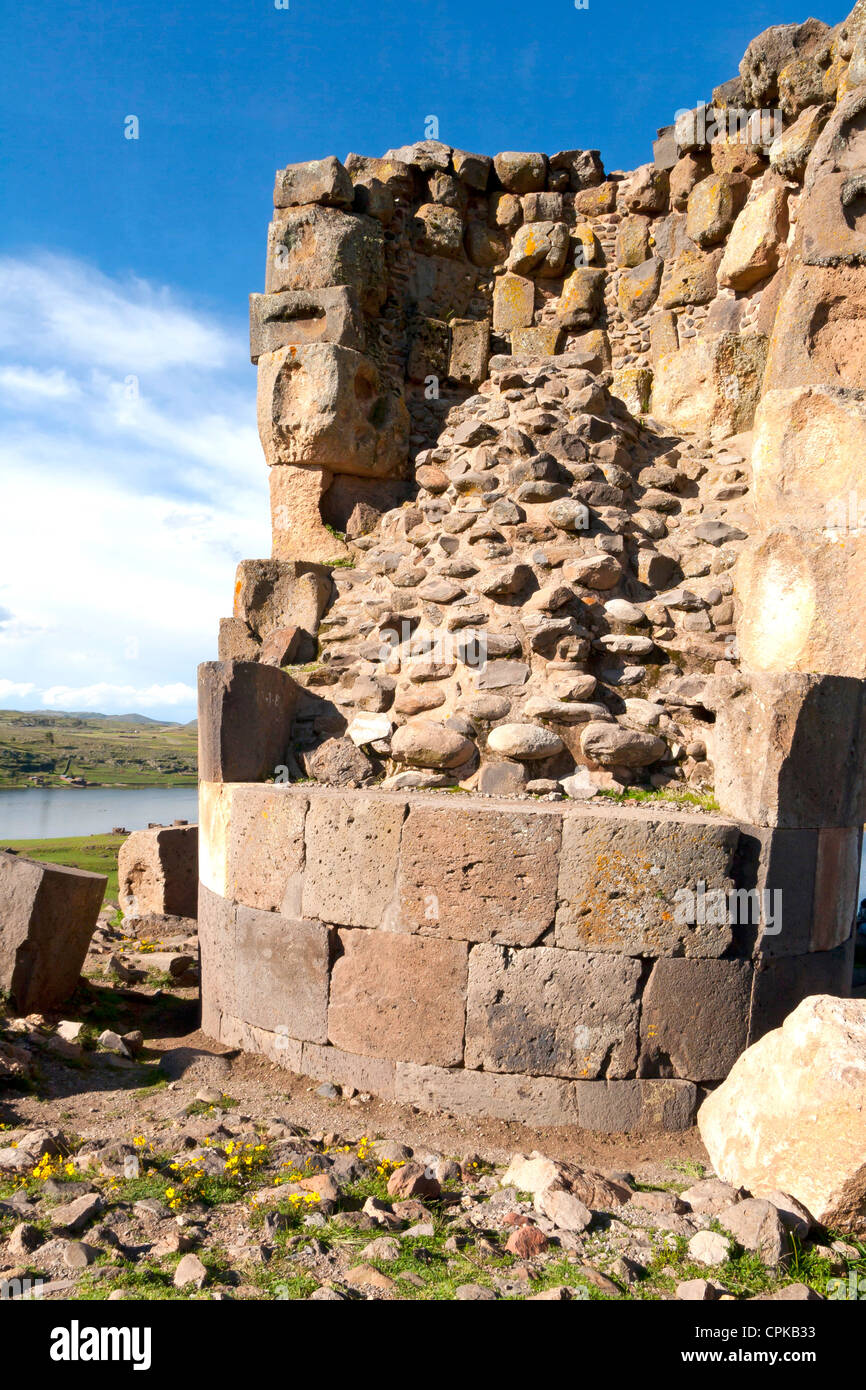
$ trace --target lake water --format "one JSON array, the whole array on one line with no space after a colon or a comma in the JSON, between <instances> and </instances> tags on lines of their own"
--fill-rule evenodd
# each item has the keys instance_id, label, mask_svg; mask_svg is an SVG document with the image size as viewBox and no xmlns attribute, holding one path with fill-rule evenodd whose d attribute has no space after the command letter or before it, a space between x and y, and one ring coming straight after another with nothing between
<instances>
[{"instance_id":1,"label":"lake water","mask_svg":"<svg viewBox=\"0 0 866 1390\"><path fill-rule=\"evenodd\" d=\"M108 833L115 827L124 827L129 831L146 828L149 822L169 824L176 819L185 819L194 824L198 817L197 788L150 787L141 789L92 787L79 789L61 788L31 788L0 791L0 840L60 838Z\"/></svg>"}]
</instances>

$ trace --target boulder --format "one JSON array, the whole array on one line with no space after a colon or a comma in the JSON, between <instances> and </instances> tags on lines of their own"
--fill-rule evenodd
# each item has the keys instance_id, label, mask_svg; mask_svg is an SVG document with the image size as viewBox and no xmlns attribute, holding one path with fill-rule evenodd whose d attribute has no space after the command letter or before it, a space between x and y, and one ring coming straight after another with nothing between
<instances>
[{"instance_id":1,"label":"boulder","mask_svg":"<svg viewBox=\"0 0 866 1390\"><path fill-rule=\"evenodd\" d=\"M370 359L359 352L333 344L319 343L282 348L260 357L258 375L258 422L260 439L269 465L316 465L338 474L380 477L399 474L405 466L408 448L408 414L403 400L381 384L378 370Z\"/></svg>"},{"instance_id":2,"label":"boulder","mask_svg":"<svg viewBox=\"0 0 866 1390\"><path fill-rule=\"evenodd\" d=\"M620 309L626 319L634 319L643 317L653 305L657 297L661 280L663 263L658 257L651 257L627 270L620 275L617 287L617 298Z\"/></svg>"},{"instance_id":3,"label":"boulder","mask_svg":"<svg viewBox=\"0 0 866 1390\"><path fill-rule=\"evenodd\" d=\"M126 917L138 917L150 914L195 918L197 913L198 869L198 828L194 826L154 828L135 832L126 839L120 849L118 857L119 903Z\"/></svg>"},{"instance_id":4,"label":"boulder","mask_svg":"<svg viewBox=\"0 0 866 1390\"><path fill-rule=\"evenodd\" d=\"M779 74L787 64L800 57L807 57L825 42L830 32L828 26L819 20L808 19L803 23L772 26L754 38L748 46L739 67L746 104L760 108L771 104L779 95Z\"/></svg>"},{"instance_id":5,"label":"boulder","mask_svg":"<svg viewBox=\"0 0 866 1390\"><path fill-rule=\"evenodd\" d=\"M749 179L741 174L714 174L695 185L688 197L686 230L689 237L703 248L718 244L726 238L739 212L746 200L750 185Z\"/></svg>"},{"instance_id":6,"label":"boulder","mask_svg":"<svg viewBox=\"0 0 866 1390\"><path fill-rule=\"evenodd\" d=\"M22 1015L56 1009L75 991L106 888L107 877L77 869L42 863L0 850L0 989L9 993L14 1006Z\"/></svg>"},{"instance_id":7,"label":"boulder","mask_svg":"<svg viewBox=\"0 0 866 1390\"><path fill-rule=\"evenodd\" d=\"M488 736L487 745L489 749L507 758L514 758L520 760L534 760L552 756L563 749L563 742L556 733L541 726L528 723L507 723L495 727Z\"/></svg>"},{"instance_id":8,"label":"boulder","mask_svg":"<svg viewBox=\"0 0 866 1390\"><path fill-rule=\"evenodd\" d=\"M571 328L588 328L593 322L600 312L607 272L599 268L587 267L577 267L564 281L562 291L557 307L557 315L563 326Z\"/></svg>"},{"instance_id":9,"label":"boulder","mask_svg":"<svg viewBox=\"0 0 866 1390\"><path fill-rule=\"evenodd\" d=\"M802 110L795 122L777 136L770 147L769 160L771 168L785 178L802 180L809 157L826 122L830 108L822 103Z\"/></svg>"},{"instance_id":10,"label":"boulder","mask_svg":"<svg viewBox=\"0 0 866 1390\"><path fill-rule=\"evenodd\" d=\"M759 1196L780 1189L802 1203L819 1223L861 1234L866 1232L866 1112L862 1103L866 1084L866 1002L819 995L804 999L779 1029L767 1034L740 1056L726 1080L705 1100L698 1114L698 1126L712 1163L720 1177Z\"/></svg>"},{"instance_id":11,"label":"boulder","mask_svg":"<svg viewBox=\"0 0 866 1390\"><path fill-rule=\"evenodd\" d=\"M536 274L542 277L553 277L562 273L568 253L570 243L568 229L564 222L538 221L523 225L515 234L508 262L509 269L520 275Z\"/></svg>"},{"instance_id":12,"label":"boulder","mask_svg":"<svg viewBox=\"0 0 866 1390\"><path fill-rule=\"evenodd\" d=\"M521 194L543 190L546 181L547 161L544 154L523 152L506 151L495 155L493 162L497 178L505 190L512 193Z\"/></svg>"},{"instance_id":13,"label":"boulder","mask_svg":"<svg viewBox=\"0 0 866 1390\"><path fill-rule=\"evenodd\" d=\"M429 720L418 719L402 726L394 733L391 743L391 755L395 761L422 768L449 769L460 766L468 761L475 751L475 745L471 740L453 730Z\"/></svg>"},{"instance_id":14,"label":"boulder","mask_svg":"<svg viewBox=\"0 0 866 1390\"><path fill-rule=\"evenodd\" d=\"M624 728L614 723L603 721L591 721L583 727L580 742L581 750L586 758L605 767L644 767L660 760L667 752L667 746L664 740L653 735Z\"/></svg>"},{"instance_id":15,"label":"boulder","mask_svg":"<svg viewBox=\"0 0 866 1390\"><path fill-rule=\"evenodd\" d=\"M771 185L749 200L740 213L731 231L718 271L718 284L740 291L747 289L778 269L780 251L785 242L788 232L787 192L784 186Z\"/></svg>"}]
</instances>

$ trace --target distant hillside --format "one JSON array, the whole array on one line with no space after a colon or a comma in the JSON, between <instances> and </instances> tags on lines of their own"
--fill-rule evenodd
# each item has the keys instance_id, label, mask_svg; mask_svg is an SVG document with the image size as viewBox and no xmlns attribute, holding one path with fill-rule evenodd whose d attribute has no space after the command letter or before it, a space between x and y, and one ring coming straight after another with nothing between
<instances>
[{"instance_id":1,"label":"distant hillside","mask_svg":"<svg viewBox=\"0 0 866 1390\"><path fill-rule=\"evenodd\" d=\"M74 779L83 779L87 784L116 786L195 785L197 778L197 721L186 724L156 720L139 714L107 715L94 712L32 711L0 711L0 787L67 786Z\"/></svg>"}]
</instances>

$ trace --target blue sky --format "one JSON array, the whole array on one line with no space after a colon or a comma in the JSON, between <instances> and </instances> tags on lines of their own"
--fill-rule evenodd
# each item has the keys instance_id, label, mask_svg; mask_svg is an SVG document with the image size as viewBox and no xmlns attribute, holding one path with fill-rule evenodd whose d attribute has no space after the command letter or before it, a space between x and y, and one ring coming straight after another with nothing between
<instances>
[{"instance_id":1,"label":"blue sky","mask_svg":"<svg viewBox=\"0 0 866 1390\"><path fill-rule=\"evenodd\" d=\"M371 153L424 137L426 119L436 116L441 140L470 150L600 148L607 169L629 169L649 159L655 130L734 73L748 41L767 25L807 18L788 3L731 3L690 9L675 1L593 0L581 11L569 0L408 3L404 0L291 0L279 10L272 0L38 4L8 5L0 29L5 71L0 98L0 176L4 192L0 257L0 707L132 710L184 720L194 714L195 665L214 656L218 616L229 611L235 561L268 553L266 476L255 431L255 372L247 360L246 295L263 284L265 233L276 166L328 154ZM139 139L124 138L127 117L138 117ZM850 6L817 13L835 24Z\"/></svg>"}]
</instances>

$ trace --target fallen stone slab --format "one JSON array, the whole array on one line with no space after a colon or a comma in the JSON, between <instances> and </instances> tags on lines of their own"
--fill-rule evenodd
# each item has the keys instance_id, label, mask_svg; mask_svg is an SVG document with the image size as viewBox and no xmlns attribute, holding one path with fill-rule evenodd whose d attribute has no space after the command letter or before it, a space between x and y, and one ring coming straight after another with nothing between
<instances>
[{"instance_id":1,"label":"fallen stone slab","mask_svg":"<svg viewBox=\"0 0 866 1390\"><path fill-rule=\"evenodd\" d=\"M6 852L0 852L0 989L7 990L15 1007L23 1014L57 1009L76 989L108 881L105 876L62 866L43 863Z\"/></svg>"},{"instance_id":2,"label":"fallen stone slab","mask_svg":"<svg viewBox=\"0 0 866 1390\"><path fill-rule=\"evenodd\" d=\"M140 917L151 914L195 918L197 914L198 860L198 827L193 826L155 828L133 832L121 846L118 855L119 899L125 917Z\"/></svg>"}]
</instances>

